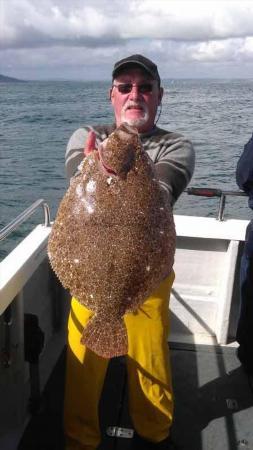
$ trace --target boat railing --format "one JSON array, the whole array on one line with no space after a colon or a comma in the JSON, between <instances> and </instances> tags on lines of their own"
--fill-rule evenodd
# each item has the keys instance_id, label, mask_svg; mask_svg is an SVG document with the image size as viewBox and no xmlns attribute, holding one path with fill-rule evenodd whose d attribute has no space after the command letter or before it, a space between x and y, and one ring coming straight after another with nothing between
<instances>
[{"instance_id":1,"label":"boat railing","mask_svg":"<svg viewBox=\"0 0 253 450\"><path fill-rule=\"evenodd\" d=\"M48 205L44 199L39 199L36 201L26 209L1 230L0 231L0 242L6 238L14 231L24 222L42 205L44 212L44 226L49 228L50 224L50 210ZM224 221L224 213L226 201L226 196L244 196L248 195L241 191L224 191L219 189L213 188L208 188L188 187L184 192L190 195L212 198L216 197L220 199L217 217L219 221Z\"/></svg>"},{"instance_id":2,"label":"boat railing","mask_svg":"<svg viewBox=\"0 0 253 450\"><path fill-rule=\"evenodd\" d=\"M192 195L204 197L213 198L215 197L220 198L219 206L218 210L217 219L219 221L223 221L224 219L224 213L226 201L226 197L229 196L247 196L246 192L240 191L224 191L220 189L212 188L206 188L190 187L185 190L185 191L188 195Z\"/></svg>"},{"instance_id":3,"label":"boat railing","mask_svg":"<svg viewBox=\"0 0 253 450\"><path fill-rule=\"evenodd\" d=\"M24 222L32 215L34 214L37 209L38 209L41 205L44 211L44 226L49 228L50 224L50 210L48 205L45 201L44 199L39 199L36 201L26 209L1 230L0 231L0 241L2 241L14 231Z\"/></svg>"}]
</instances>

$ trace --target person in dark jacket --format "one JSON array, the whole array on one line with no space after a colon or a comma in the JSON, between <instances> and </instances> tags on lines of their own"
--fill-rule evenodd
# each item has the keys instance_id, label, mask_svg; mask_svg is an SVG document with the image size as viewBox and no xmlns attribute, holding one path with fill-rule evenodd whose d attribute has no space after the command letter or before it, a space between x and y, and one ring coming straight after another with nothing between
<instances>
[{"instance_id":1,"label":"person in dark jacket","mask_svg":"<svg viewBox=\"0 0 253 450\"><path fill-rule=\"evenodd\" d=\"M237 352L237 355L246 372L253 375L253 292L253 218L249 224L246 231L245 246L241 261L240 274L240 285L241 305L236 338L239 345ZM236 180L238 185L249 197L248 203L250 208L253 209L253 134L251 138L245 146L242 154L238 162L236 172Z\"/></svg>"}]
</instances>

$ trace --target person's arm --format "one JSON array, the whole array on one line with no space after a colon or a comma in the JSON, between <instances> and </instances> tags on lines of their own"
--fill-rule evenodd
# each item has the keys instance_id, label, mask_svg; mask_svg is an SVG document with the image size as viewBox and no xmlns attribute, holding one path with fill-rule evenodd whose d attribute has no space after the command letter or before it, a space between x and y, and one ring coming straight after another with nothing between
<instances>
[{"instance_id":1,"label":"person's arm","mask_svg":"<svg viewBox=\"0 0 253 450\"><path fill-rule=\"evenodd\" d=\"M253 190L253 134L251 138L248 142L244 147L244 150L241 156L238 161L236 171L236 180L238 187L244 191L248 194L249 192Z\"/></svg>"},{"instance_id":2,"label":"person's arm","mask_svg":"<svg viewBox=\"0 0 253 450\"><path fill-rule=\"evenodd\" d=\"M68 141L65 157L65 162L66 174L69 182L71 177L78 173L78 168L83 159L84 159L85 151L87 155L92 149L90 148L95 145L95 134L92 130L88 128L81 128L75 131L70 138L69 143Z\"/></svg>"},{"instance_id":3,"label":"person's arm","mask_svg":"<svg viewBox=\"0 0 253 450\"><path fill-rule=\"evenodd\" d=\"M74 176L80 173L79 167L85 156L97 146L99 146L115 129L115 125L103 125L99 126L86 126L75 131L70 138L69 143L68 141L65 157L65 162L66 174L69 182L72 176Z\"/></svg>"},{"instance_id":4,"label":"person's arm","mask_svg":"<svg viewBox=\"0 0 253 450\"><path fill-rule=\"evenodd\" d=\"M195 154L192 143L182 136L172 133L170 133L155 158L157 172L161 185L166 189L170 196L172 205L173 205L191 180L194 171L195 163Z\"/></svg>"}]
</instances>

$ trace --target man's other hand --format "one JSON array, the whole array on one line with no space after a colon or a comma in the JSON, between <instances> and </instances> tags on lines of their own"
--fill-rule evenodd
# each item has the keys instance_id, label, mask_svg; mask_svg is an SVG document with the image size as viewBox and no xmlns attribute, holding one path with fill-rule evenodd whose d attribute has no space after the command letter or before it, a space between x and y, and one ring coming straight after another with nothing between
<instances>
[{"instance_id":1,"label":"man's other hand","mask_svg":"<svg viewBox=\"0 0 253 450\"><path fill-rule=\"evenodd\" d=\"M84 150L84 154L85 156L89 155L92 151L97 150L96 143L96 135L94 131L89 131L87 138L86 143Z\"/></svg>"}]
</instances>

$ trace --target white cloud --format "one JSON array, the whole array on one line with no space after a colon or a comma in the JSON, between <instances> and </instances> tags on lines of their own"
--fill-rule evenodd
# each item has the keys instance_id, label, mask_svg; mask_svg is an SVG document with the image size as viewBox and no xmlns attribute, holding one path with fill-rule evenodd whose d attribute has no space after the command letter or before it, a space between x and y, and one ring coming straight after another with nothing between
<instances>
[{"instance_id":1,"label":"white cloud","mask_svg":"<svg viewBox=\"0 0 253 450\"><path fill-rule=\"evenodd\" d=\"M235 60L238 53L243 52L243 47L244 41L242 40L229 39L224 41L214 41L206 42L195 45L187 49L191 51L190 52L191 60L202 62L208 62L231 61Z\"/></svg>"},{"instance_id":2,"label":"white cloud","mask_svg":"<svg viewBox=\"0 0 253 450\"><path fill-rule=\"evenodd\" d=\"M148 0L139 2L133 2L132 7L133 18L127 23L123 24L123 35L139 37L144 37L147 33L154 38L159 38L177 40L198 40L221 39L232 37L237 37L249 35L253 35L253 29L252 25L253 15L253 5L251 2L223 1L191 1L183 0L179 1Z\"/></svg>"},{"instance_id":3,"label":"white cloud","mask_svg":"<svg viewBox=\"0 0 253 450\"><path fill-rule=\"evenodd\" d=\"M174 1L149 0L135 1L113 1L114 9L107 8L108 1L64 2L49 0L43 2L31 0L3 0L3 12L2 43L3 47L25 47L34 46L34 36L37 46L58 44L62 42L71 45L80 45L80 40L85 45L90 46L93 38L99 43L104 39L122 39L120 40L143 38L197 41L253 36L253 3L249 1Z\"/></svg>"},{"instance_id":4,"label":"white cloud","mask_svg":"<svg viewBox=\"0 0 253 450\"><path fill-rule=\"evenodd\" d=\"M251 61L253 62L253 37L247 37L242 43L241 47L239 48L238 49L238 56L241 58L239 59Z\"/></svg>"},{"instance_id":5,"label":"white cloud","mask_svg":"<svg viewBox=\"0 0 253 450\"><path fill-rule=\"evenodd\" d=\"M234 63L239 65L243 62L251 64L253 49L253 1L163 0L114 0L110 2L104 0L2 0L0 36L2 52L2 71L11 66L15 71L19 67L44 67L59 69L66 65L66 74L69 67L77 67L81 69L86 66L97 68L101 65L101 73L107 74L114 61L128 54L135 53L143 53L152 58L163 68L167 68L168 59L172 65L181 64L187 69L187 64L219 64Z\"/></svg>"}]
</instances>

